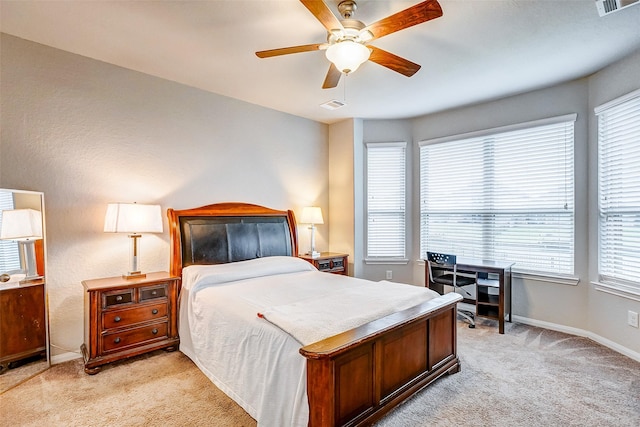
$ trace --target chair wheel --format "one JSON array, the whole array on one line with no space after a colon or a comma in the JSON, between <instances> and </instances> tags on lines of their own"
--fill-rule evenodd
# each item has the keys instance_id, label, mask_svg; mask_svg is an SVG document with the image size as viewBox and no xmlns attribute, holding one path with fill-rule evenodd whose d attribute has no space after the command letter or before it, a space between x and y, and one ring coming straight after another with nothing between
<instances>
[{"instance_id":1,"label":"chair wheel","mask_svg":"<svg viewBox=\"0 0 640 427\"><path fill-rule=\"evenodd\" d=\"M473 329L474 327L475 329L475 325L473 324L469 324L469 326L468 327Z\"/></svg>"}]
</instances>

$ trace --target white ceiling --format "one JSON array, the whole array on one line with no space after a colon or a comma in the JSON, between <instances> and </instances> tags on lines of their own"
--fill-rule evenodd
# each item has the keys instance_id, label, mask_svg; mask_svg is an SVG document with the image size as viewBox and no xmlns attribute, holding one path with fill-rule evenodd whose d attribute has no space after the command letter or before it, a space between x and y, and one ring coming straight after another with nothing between
<instances>
[{"instance_id":1,"label":"white ceiling","mask_svg":"<svg viewBox=\"0 0 640 427\"><path fill-rule=\"evenodd\" d=\"M298 0L229 0L137 1L68 0L64 1L0 0L0 30L12 35L205 90L325 123L332 123L349 117L372 118L406 118L528 91L588 75L640 48L640 3L599 18L594 0L533 1L529 0L439 0L443 10L442 17L375 40L372 44L422 65L417 74L409 78L368 61L333 89L320 89L329 65L322 51L302 53L263 59L256 58L254 51L327 41L325 29ZM421 1L399 1L359 0L355 19L370 24ZM320 104L333 99L346 102L347 106L331 111L321 108ZM336 15L338 0L325 0Z\"/></svg>"}]
</instances>

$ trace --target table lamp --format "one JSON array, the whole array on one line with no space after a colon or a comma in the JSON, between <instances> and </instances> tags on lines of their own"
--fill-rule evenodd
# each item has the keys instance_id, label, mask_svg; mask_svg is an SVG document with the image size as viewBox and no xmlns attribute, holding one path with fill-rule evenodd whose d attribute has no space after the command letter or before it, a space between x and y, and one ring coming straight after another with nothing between
<instances>
[{"instance_id":1,"label":"table lamp","mask_svg":"<svg viewBox=\"0 0 640 427\"><path fill-rule=\"evenodd\" d=\"M130 271L122 276L127 279L133 279L146 277L146 274L142 273L138 266L138 239L142 237L140 233L161 233L163 228L160 205L152 205L132 203L112 203L108 205L105 217L104 232L129 233L128 237L131 239L130 252Z\"/></svg>"},{"instance_id":2,"label":"table lamp","mask_svg":"<svg viewBox=\"0 0 640 427\"><path fill-rule=\"evenodd\" d=\"M311 240L310 251L306 253L313 258L319 257L320 253L315 250L315 224L324 224L322 214L321 207L304 207L302 213L300 222L303 223L310 224L311 236Z\"/></svg>"},{"instance_id":3,"label":"table lamp","mask_svg":"<svg viewBox=\"0 0 640 427\"><path fill-rule=\"evenodd\" d=\"M25 278L20 282L26 282L42 278L38 275L34 244L36 240L42 239L42 216L41 212L33 209L15 209L2 211L2 227L0 231L0 239L17 241L19 245L21 264L21 268L25 274Z\"/></svg>"}]
</instances>

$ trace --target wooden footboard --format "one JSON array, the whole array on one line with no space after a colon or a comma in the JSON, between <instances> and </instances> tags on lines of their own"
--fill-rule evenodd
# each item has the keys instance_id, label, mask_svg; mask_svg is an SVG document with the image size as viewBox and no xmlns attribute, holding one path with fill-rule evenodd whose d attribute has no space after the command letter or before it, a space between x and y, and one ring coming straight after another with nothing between
<instances>
[{"instance_id":1,"label":"wooden footboard","mask_svg":"<svg viewBox=\"0 0 640 427\"><path fill-rule=\"evenodd\" d=\"M449 294L417 306L385 317L357 328L304 347L299 352L307 358L307 391L310 411L309 427L370 425L394 407L444 374L458 372L460 368L456 343L456 294Z\"/></svg>"}]
</instances>

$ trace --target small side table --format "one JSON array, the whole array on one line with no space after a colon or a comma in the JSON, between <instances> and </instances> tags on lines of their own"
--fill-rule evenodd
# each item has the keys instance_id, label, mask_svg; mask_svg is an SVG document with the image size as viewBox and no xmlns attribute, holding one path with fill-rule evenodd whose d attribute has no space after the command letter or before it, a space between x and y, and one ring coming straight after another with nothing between
<instances>
[{"instance_id":1,"label":"small side table","mask_svg":"<svg viewBox=\"0 0 640 427\"><path fill-rule=\"evenodd\" d=\"M178 348L179 342L177 323L178 282L180 278L171 276L166 272L147 273L145 278L133 279L126 279L122 276L82 281L85 291L85 342L81 347L84 359L85 373L93 375L100 371L102 365L159 349L174 350Z\"/></svg>"},{"instance_id":2,"label":"small side table","mask_svg":"<svg viewBox=\"0 0 640 427\"><path fill-rule=\"evenodd\" d=\"M332 273L335 274L348 275L348 254L329 252L321 252L319 257L312 258L311 255L299 255L300 258L304 259L314 265L319 271Z\"/></svg>"}]
</instances>

